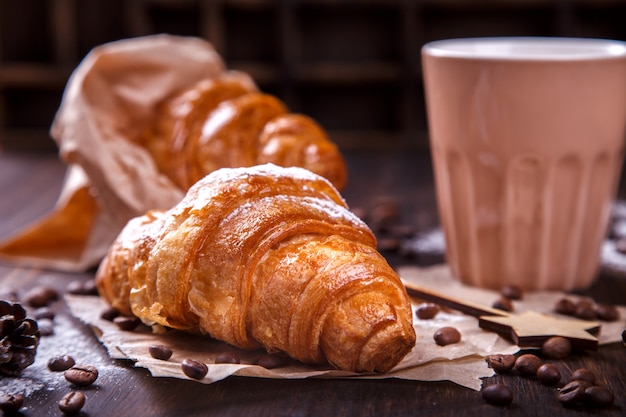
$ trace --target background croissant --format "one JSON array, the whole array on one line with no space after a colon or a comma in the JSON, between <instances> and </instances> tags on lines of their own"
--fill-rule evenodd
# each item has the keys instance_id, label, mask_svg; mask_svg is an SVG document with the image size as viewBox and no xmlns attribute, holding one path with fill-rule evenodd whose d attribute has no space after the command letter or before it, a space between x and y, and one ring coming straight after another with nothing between
<instances>
[{"instance_id":1,"label":"background croissant","mask_svg":"<svg viewBox=\"0 0 626 417\"><path fill-rule=\"evenodd\" d=\"M303 115L290 113L283 102L273 96L259 92L251 78L243 72L228 71L196 83L192 87L161 103L156 110L155 122L144 133L139 142L150 152L160 170L182 189L187 190L190 186L210 172L223 167L245 167L267 163L272 163L282 166L300 166L325 177L339 189L343 188L347 180L347 170L341 153L322 128L312 119Z\"/></svg>"},{"instance_id":2,"label":"background croissant","mask_svg":"<svg viewBox=\"0 0 626 417\"><path fill-rule=\"evenodd\" d=\"M327 361L338 368L355 372L387 371L396 365L414 346L415 336L409 299L400 279L376 249L375 237L367 226L349 210L336 189L326 179L300 168L280 168L273 163L249 168L221 169L198 181L179 204L168 211L153 211L131 220L113 245L97 272L96 279L101 295L123 313L136 315L148 324L155 323L188 331L200 331L244 349L264 348L271 352L282 351L303 362L320 363Z\"/></svg>"}]
</instances>

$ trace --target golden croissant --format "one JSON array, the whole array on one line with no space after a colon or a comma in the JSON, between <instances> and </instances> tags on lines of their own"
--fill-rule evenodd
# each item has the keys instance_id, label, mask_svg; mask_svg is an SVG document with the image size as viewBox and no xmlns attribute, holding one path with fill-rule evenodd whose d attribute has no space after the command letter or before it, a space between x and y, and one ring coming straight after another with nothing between
<instances>
[{"instance_id":1,"label":"golden croissant","mask_svg":"<svg viewBox=\"0 0 626 417\"><path fill-rule=\"evenodd\" d=\"M158 168L182 189L186 190L206 174L223 167L245 167L267 163L272 163L282 166L297 166L305 168L327 178L338 189L343 188L347 180L347 171L345 162L338 148L329 138L325 131L312 119L303 115L290 113L283 102L275 97L258 91L253 81L247 74L237 71L227 71L213 78L205 79L161 103L155 111L155 121L138 140L151 154Z\"/></svg>"},{"instance_id":2,"label":"golden croissant","mask_svg":"<svg viewBox=\"0 0 626 417\"><path fill-rule=\"evenodd\" d=\"M376 249L376 240L370 229L348 209L345 202L329 181L305 169L266 164L247 168L226 168L215 171L194 184L180 203L168 211L153 211L131 220L122 231L98 269L96 279L100 294L113 306L125 314L133 314L148 324L157 324L186 331L203 333L244 349L264 348L271 353L281 351L304 363L329 363L340 369L358 372L385 372L394 367L414 346L415 335L409 298L398 276Z\"/></svg>"}]
</instances>

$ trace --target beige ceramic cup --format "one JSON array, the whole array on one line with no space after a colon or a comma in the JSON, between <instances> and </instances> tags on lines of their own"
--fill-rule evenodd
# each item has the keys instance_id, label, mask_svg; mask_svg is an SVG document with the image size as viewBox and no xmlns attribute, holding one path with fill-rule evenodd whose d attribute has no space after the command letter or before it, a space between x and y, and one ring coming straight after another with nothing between
<instances>
[{"instance_id":1,"label":"beige ceramic cup","mask_svg":"<svg viewBox=\"0 0 626 417\"><path fill-rule=\"evenodd\" d=\"M604 238L621 171L626 135L626 43L604 40L557 38L479 38L436 41L427 44L421 49L430 137L439 210L446 241L447 259L454 274L463 282L482 287L499 288L507 284L515 284L527 289L548 289L569 290L589 286L598 275L600 249Z\"/></svg>"}]
</instances>

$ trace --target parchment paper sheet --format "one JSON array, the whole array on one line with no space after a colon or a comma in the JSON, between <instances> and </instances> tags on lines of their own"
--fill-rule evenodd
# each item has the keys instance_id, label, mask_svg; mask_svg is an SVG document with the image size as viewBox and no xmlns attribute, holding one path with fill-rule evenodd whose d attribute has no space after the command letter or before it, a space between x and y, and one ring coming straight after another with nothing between
<instances>
[{"instance_id":1,"label":"parchment paper sheet","mask_svg":"<svg viewBox=\"0 0 626 417\"><path fill-rule=\"evenodd\" d=\"M58 145L61 159L69 166L61 194L55 206L49 214L0 244L0 258L20 264L69 271L81 271L98 264L116 236L129 219L152 209L168 209L181 199L184 192L158 171L154 161L147 151L135 141L150 122L155 106L165 98L204 79L217 75L225 70L224 63L211 44L199 38L164 35L155 35L116 41L96 47L83 60L68 80L61 104L53 122L50 133Z\"/></svg>"},{"instance_id":2,"label":"parchment paper sheet","mask_svg":"<svg viewBox=\"0 0 626 417\"><path fill-rule=\"evenodd\" d=\"M120 331L116 325L100 318L100 314L106 307L104 301L97 297L68 296L67 300L74 315L92 327L112 358L133 360L136 366L147 368L153 376L188 379L182 372L180 365L183 359L190 358L204 362L209 368L208 375L199 383L212 383L233 375L268 378L374 378L378 379L395 378L424 381L451 381L462 386L477 390L481 388L481 378L492 376L494 372L486 366L485 356L498 353L515 353L520 349L496 334L480 329L476 318L451 311L443 311L431 320L414 320L418 340L411 353L391 372L380 375L364 375L335 370L328 366L310 366L289 360L283 368L267 369L252 364L262 351L243 351L206 337L175 332L151 332L147 327L142 331ZM447 266L438 266L425 269L410 267L403 268L399 271L402 278L441 292L489 306L499 295L493 291L467 287L457 282L452 276ZM564 293L550 292L526 293L523 301L515 303L516 311L520 312L530 309L539 312L549 313L557 300L563 297ZM437 329L444 326L453 326L460 330L463 339L460 343L442 347L435 344L432 336ZM620 305L621 321L604 324L600 343L608 343L620 340L621 332L626 325L626 308ZM167 362L151 358L148 347L155 344L170 346L174 353ZM226 350L233 350L240 356L242 364L215 364L215 355ZM416 300L413 307L419 306L420 301Z\"/></svg>"}]
</instances>

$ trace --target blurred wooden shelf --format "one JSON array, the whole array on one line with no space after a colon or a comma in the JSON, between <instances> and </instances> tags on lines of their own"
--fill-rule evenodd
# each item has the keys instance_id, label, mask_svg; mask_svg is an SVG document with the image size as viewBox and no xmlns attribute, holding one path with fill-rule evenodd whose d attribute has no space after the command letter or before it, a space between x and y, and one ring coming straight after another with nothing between
<instances>
[{"instance_id":1,"label":"blurred wooden shelf","mask_svg":"<svg viewBox=\"0 0 626 417\"><path fill-rule=\"evenodd\" d=\"M118 39L160 33L202 37L212 42L229 67L250 73L262 90L281 97L293 111L311 115L333 134L340 147L352 148L377 146L397 148L422 148L428 145L426 117L421 78L420 48L426 42L440 38L482 36L561 36L598 37L626 40L626 2L621 0L245 0L22 0L0 0L0 147L8 149L51 149L48 131L70 73L94 46Z\"/></svg>"}]
</instances>

